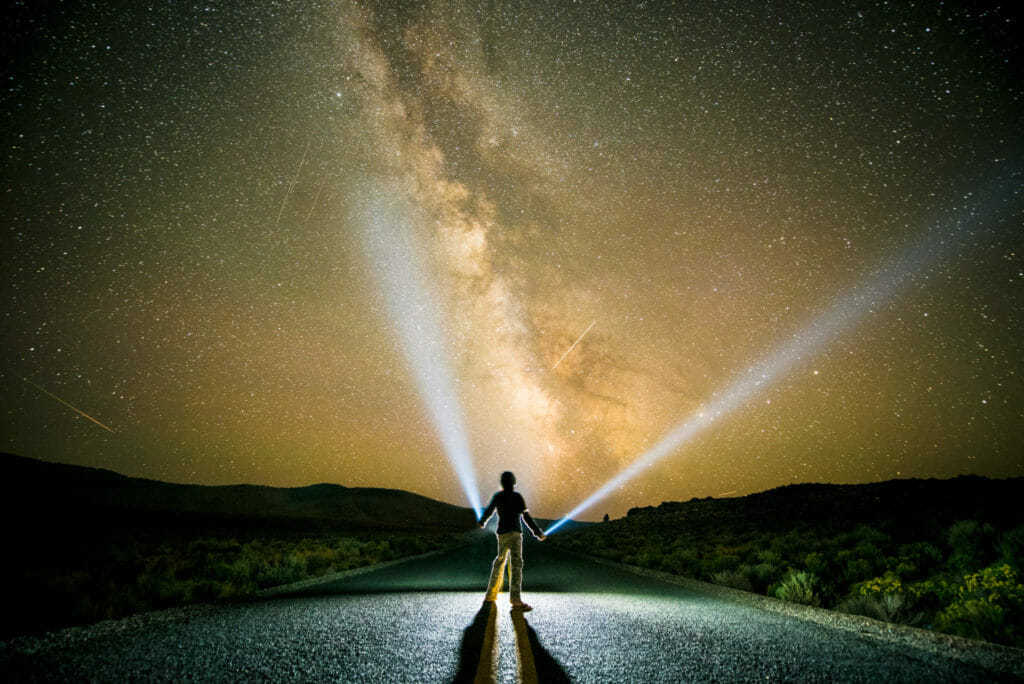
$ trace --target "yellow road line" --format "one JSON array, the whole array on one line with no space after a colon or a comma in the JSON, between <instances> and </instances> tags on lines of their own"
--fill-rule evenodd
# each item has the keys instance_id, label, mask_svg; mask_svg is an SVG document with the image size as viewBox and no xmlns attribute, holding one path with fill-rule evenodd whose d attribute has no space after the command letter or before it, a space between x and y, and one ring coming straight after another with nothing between
<instances>
[{"instance_id":1,"label":"yellow road line","mask_svg":"<svg viewBox=\"0 0 1024 684\"><path fill-rule=\"evenodd\" d=\"M511 617L515 631L518 673L518 681L524 684L537 684L539 681L531 645L530 644L528 627L523 612L519 611L512 611Z\"/></svg>"},{"instance_id":2,"label":"yellow road line","mask_svg":"<svg viewBox=\"0 0 1024 684\"><path fill-rule=\"evenodd\" d=\"M487 607L488 613L479 662L474 679L474 684L488 684L496 681L499 653L498 624L498 610L495 601L504 584L509 557L507 552L492 586L488 587L487 597L490 602ZM512 610L511 615L516 641L517 679L521 684L538 684L539 681L529 636L529 629L522 611Z\"/></svg>"},{"instance_id":3,"label":"yellow road line","mask_svg":"<svg viewBox=\"0 0 1024 684\"><path fill-rule=\"evenodd\" d=\"M498 657L497 621L498 611L495 603L489 603L487 623L481 648L480 658L474 680L474 684L489 684L496 681Z\"/></svg>"}]
</instances>

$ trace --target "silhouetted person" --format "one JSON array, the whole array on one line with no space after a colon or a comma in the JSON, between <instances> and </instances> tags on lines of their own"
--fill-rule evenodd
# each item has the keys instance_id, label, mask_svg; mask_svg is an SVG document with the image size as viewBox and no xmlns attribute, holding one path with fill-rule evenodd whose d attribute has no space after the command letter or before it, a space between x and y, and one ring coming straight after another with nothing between
<instances>
[{"instance_id":1,"label":"silhouetted person","mask_svg":"<svg viewBox=\"0 0 1024 684\"><path fill-rule=\"evenodd\" d=\"M499 516L497 531L497 554L494 560L485 601L491 602L495 600L501 584L503 563L508 556L510 568L510 598L513 610L529 611L533 608L521 600L521 590L523 561L522 552L523 544L521 520L525 521L531 532L537 539L542 541L547 537L529 513L522 495L515 491L516 479L512 472L506 471L500 477L502 490L494 494L489 504L483 513L478 525L483 528L496 510Z\"/></svg>"}]
</instances>

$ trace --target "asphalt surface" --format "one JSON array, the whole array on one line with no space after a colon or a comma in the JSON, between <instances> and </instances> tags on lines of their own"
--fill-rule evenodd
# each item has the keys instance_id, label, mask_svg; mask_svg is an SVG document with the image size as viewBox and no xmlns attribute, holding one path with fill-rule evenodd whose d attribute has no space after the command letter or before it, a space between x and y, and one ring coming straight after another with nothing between
<instances>
[{"instance_id":1,"label":"asphalt surface","mask_svg":"<svg viewBox=\"0 0 1024 684\"><path fill-rule=\"evenodd\" d=\"M1013 681L1013 672L994 670L968 662L926 640L892 640L849 629L842 629L750 604L696 584L682 586L566 554L539 543L527 544L523 598L535 607L531 613L511 613L506 593L494 604L481 604L494 544L494 536L481 532L471 545L458 551L403 563L251 603L210 605L162 611L0 644L0 678L9 681L123 681L132 680L422 682L474 681L615 682L744 681L759 679L790 681Z\"/></svg>"}]
</instances>

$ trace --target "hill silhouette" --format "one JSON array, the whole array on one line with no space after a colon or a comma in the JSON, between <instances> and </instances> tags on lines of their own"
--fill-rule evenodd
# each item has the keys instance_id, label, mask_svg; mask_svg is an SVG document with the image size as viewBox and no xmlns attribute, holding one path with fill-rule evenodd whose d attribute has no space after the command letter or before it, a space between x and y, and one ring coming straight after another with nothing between
<instances>
[{"instance_id":1,"label":"hill silhouette","mask_svg":"<svg viewBox=\"0 0 1024 684\"><path fill-rule=\"evenodd\" d=\"M831 536L865 525L881 530L897 539L933 538L958 520L974 520L1007 528L1024 524L1024 478L992 479L979 476L961 476L953 479L905 479L854 485L817 484L793 484L742 497L718 499L692 499L686 502L665 502L658 506L631 509L625 518L612 523L636 530L670 532L696 538L719 537L729 533L740 538L756 532L775 534L805 532Z\"/></svg>"},{"instance_id":2,"label":"hill silhouette","mask_svg":"<svg viewBox=\"0 0 1024 684\"><path fill-rule=\"evenodd\" d=\"M0 495L9 520L17 520L20 530L30 533L71 533L84 529L211 532L270 531L462 531L475 525L474 511L404 491L382 488L346 487L332 483L290 488L250 485L213 486L176 484L130 477L107 470L41 461L9 454L0 454Z\"/></svg>"}]
</instances>

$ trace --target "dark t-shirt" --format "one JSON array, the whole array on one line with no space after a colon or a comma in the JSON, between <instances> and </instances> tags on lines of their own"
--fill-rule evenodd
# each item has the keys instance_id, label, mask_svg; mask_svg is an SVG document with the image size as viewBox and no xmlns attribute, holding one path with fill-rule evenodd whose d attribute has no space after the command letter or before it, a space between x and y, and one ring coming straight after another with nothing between
<instances>
[{"instance_id":1,"label":"dark t-shirt","mask_svg":"<svg viewBox=\"0 0 1024 684\"><path fill-rule=\"evenodd\" d=\"M521 494L513 490L503 490L494 494L487 508L481 518L481 524L485 523L496 510L499 517L497 534L503 534L509 532L522 532L521 517L525 519L534 534L539 536L541 533L540 529L529 514L524 499Z\"/></svg>"}]
</instances>

